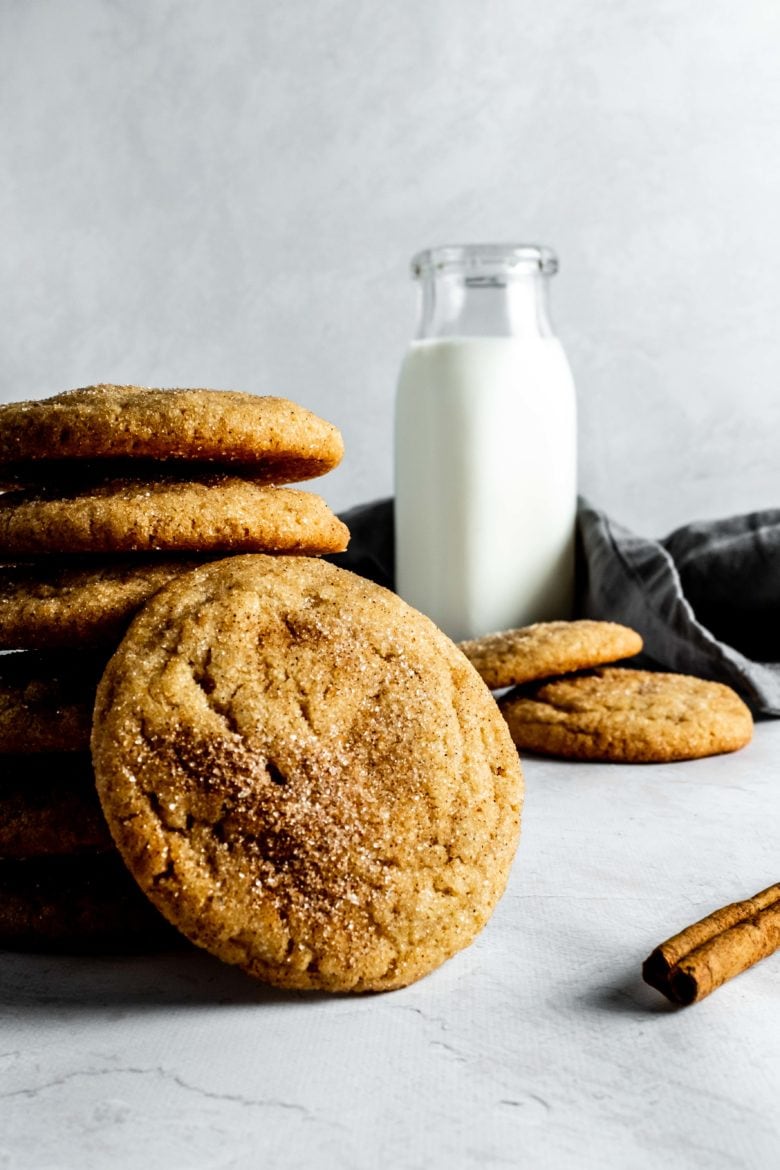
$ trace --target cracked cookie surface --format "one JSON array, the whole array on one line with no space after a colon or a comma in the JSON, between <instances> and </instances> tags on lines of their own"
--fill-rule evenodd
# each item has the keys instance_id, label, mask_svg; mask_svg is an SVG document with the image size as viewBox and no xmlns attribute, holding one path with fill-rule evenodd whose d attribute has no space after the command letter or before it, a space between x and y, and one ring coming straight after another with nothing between
<instances>
[{"instance_id":1,"label":"cracked cookie surface","mask_svg":"<svg viewBox=\"0 0 780 1170\"><path fill-rule=\"evenodd\" d=\"M594 667L638 654L643 644L641 636L630 628L609 621L582 620L544 622L492 634L459 643L459 647L472 663L487 685L493 690Z\"/></svg>"},{"instance_id":2,"label":"cracked cookie surface","mask_svg":"<svg viewBox=\"0 0 780 1170\"><path fill-rule=\"evenodd\" d=\"M550 681L506 695L499 704L516 746L543 754L575 759L623 762L666 762L689 759L738 750L751 740L753 728L752 714L736 693L725 685L685 675L642 671L625 668L605 668L572 678Z\"/></svg>"},{"instance_id":3,"label":"cracked cookie surface","mask_svg":"<svg viewBox=\"0 0 780 1170\"><path fill-rule=\"evenodd\" d=\"M201 563L200 559L136 555L132 557L100 560L96 558L46 558L30 564L0 566L0 649L49 649L117 644L136 610L164 584Z\"/></svg>"},{"instance_id":4,"label":"cracked cookie surface","mask_svg":"<svg viewBox=\"0 0 780 1170\"><path fill-rule=\"evenodd\" d=\"M344 991L380 990L403 986L429 972L471 941L485 924L504 888L518 837L523 775L500 711L468 661L434 625L391 593L332 565L307 558L244 556L206 565L164 587L136 617L100 683L92 741L97 787L112 834L131 872L156 906L193 941L255 976L279 986Z\"/></svg>"},{"instance_id":5,"label":"cracked cookie surface","mask_svg":"<svg viewBox=\"0 0 780 1170\"><path fill-rule=\"evenodd\" d=\"M36 482L40 479L60 478L86 461L96 465L121 461L128 473L149 475L148 463L181 464L184 475L193 476L193 465L231 467L235 473L241 469L268 483L294 482L320 476L339 464L343 453L343 441L337 428L298 404L276 397L263 397L240 392L197 389L157 389L104 384L69 391L44 400L17 402L0 406L0 482Z\"/></svg>"},{"instance_id":6,"label":"cracked cookie surface","mask_svg":"<svg viewBox=\"0 0 780 1170\"><path fill-rule=\"evenodd\" d=\"M344 551L348 542L349 532L318 495L289 488L271 487L231 476L212 475L197 482L159 475L155 481L113 480L66 486L51 485L0 493L0 557L20 557L45 553L201 552L259 551L316 554Z\"/></svg>"}]
</instances>

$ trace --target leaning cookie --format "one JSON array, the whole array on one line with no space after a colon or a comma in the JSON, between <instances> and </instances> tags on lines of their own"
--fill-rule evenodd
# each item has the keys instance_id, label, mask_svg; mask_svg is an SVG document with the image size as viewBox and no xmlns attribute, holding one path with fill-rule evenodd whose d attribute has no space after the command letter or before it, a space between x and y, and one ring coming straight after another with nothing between
<instances>
[{"instance_id":1,"label":"leaning cookie","mask_svg":"<svg viewBox=\"0 0 780 1170\"><path fill-rule=\"evenodd\" d=\"M545 682L505 696L499 704L517 748L572 759L635 763L685 760L738 750L751 740L753 727L750 711L730 687L690 676L606 667L588 674Z\"/></svg>"},{"instance_id":2,"label":"leaning cookie","mask_svg":"<svg viewBox=\"0 0 780 1170\"><path fill-rule=\"evenodd\" d=\"M466 659L435 625L385 589L329 564L309 558L242 556L209 564L166 585L138 614L100 681L92 745L98 791L111 831L128 867L155 906L192 941L259 978L283 987L346 991L389 990L417 980L471 942L487 921L506 883L518 836L522 781L517 754L492 697Z\"/></svg>"},{"instance_id":3,"label":"leaning cookie","mask_svg":"<svg viewBox=\"0 0 780 1170\"><path fill-rule=\"evenodd\" d=\"M0 753L35 753L82 752L88 750L96 686L105 664L105 656L97 658L88 655L52 654L25 652L0 654Z\"/></svg>"},{"instance_id":4,"label":"leaning cookie","mask_svg":"<svg viewBox=\"0 0 780 1170\"><path fill-rule=\"evenodd\" d=\"M0 649L55 649L70 647L116 646L137 609L168 581L202 563L202 559L136 555L128 557L104 558L40 558L34 563L0 566Z\"/></svg>"},{"instance_id":5,"label":"leaning cookie","mask_svg":"<svg viewBox=\"0 0 780 1170\"><path fill-rule=\"evenodd\" d=\"M322 475L340 463L344 444L337 428L296 403L280 398L228 391L176 389L167 390L103 384L66 392L44 400L9 403L0 407L0 482L35 482L62 478L89 464L94 474L102 465L106 474L154 477L154 467L163 461L167 467L181 466L184 476L197 478L196 469L230 468L233 474L248 473L254 479L269 483L295 482Z\"/></svg>"},{"instance_id":6,"label":"leaning cookie","mask_svg":"<svg viewBox=\"0 0 780 1170\"><path fill-rule=\"evenodd\" d=\"M461 642L459 646L492 690L586 669L634 656L640 652L643 644L641 636L633 630L617 623L589 620L544 622L492 634L477 639Z\"/></svg>"},{"instance_id":7,"label":"leaning cookie","mask_svg":"<svg viewBox=\"0 0 780 1170\"><path fill-rule=\"evenodd\" d=\"M8 559L40 554L115 553L136 552L211 553L246 551L280 552L313 555L343 551L348 543L349 531L318 495L293 489L264 486L250 480L214 474L198 482L160 476L153 481L111 480L97 483L10 491L0 495L0 555Z\"/></svg>"}]
</instances>

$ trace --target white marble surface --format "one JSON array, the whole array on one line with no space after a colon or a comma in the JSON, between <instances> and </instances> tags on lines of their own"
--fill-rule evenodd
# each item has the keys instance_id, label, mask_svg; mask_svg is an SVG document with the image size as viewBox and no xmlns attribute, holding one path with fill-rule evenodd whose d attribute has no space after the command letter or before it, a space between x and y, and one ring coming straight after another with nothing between
<instances>
[{"instance_id":1,"label":"white marble surface","mask_svg":"<svg viewBox=\"0 0 780 1170\"><path fill-rule=\"evenodd\" d=\"M677 1011L639 981L640 961L665 936L723 903L752 894L778 878L780 723L764 723L749 748L733 756L670 766L628 767L526 761L528 788L523 837L506 896L476 945L415 986L392 994L354 998L311 997L270 992L204 954L104 960L0 956L0 1166L5 1170L215 1170L230 1167L420 1170L513 1166L559 1170L690 1170L767 1170L780 1164L780 954L767 960L694 1007Z\"/></svg>"}]
</instances>

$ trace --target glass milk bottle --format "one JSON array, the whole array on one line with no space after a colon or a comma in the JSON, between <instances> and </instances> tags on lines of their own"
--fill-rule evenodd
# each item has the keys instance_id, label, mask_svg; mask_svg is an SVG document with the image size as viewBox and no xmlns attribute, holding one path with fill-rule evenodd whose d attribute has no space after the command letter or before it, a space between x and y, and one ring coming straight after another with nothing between
<instances>
[{"instance_id":1,"label":"glass milk bottle","mask_svg":"<svg viewBox=\"0 0 780 1170\"><path fill-rule=\"evenodd\" d=\"M401 597L428 615L455 641L538 621L572 616L576 503L576 407L573 380L564 351L552 331L547 308L549 279L557 270L557 259L551 249L524 245L469 245L436 248L416 255L411 266L421 292L418 329L403 364L397 392L395 444L395 507L396 587Z\"/></svg>"}]
</instances>

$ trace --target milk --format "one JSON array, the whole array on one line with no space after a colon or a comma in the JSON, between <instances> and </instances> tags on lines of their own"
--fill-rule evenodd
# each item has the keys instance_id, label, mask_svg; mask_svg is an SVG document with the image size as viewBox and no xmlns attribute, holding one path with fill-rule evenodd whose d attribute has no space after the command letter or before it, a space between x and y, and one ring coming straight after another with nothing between
<instances>
[{"instance_id":1,"label":"milk","mask_svg":"<svg viewBox=\"0 0 780 1170\"><path fill-rule=\"evenodd\" d=\"M428 615L455 641L538 621L571 616L573 590L576 499L576 411L574 385L564 351L555 336L454 336L413 341L402 365L396 404L396 588L403 598Z\"/></svg>"}]
</instances>

